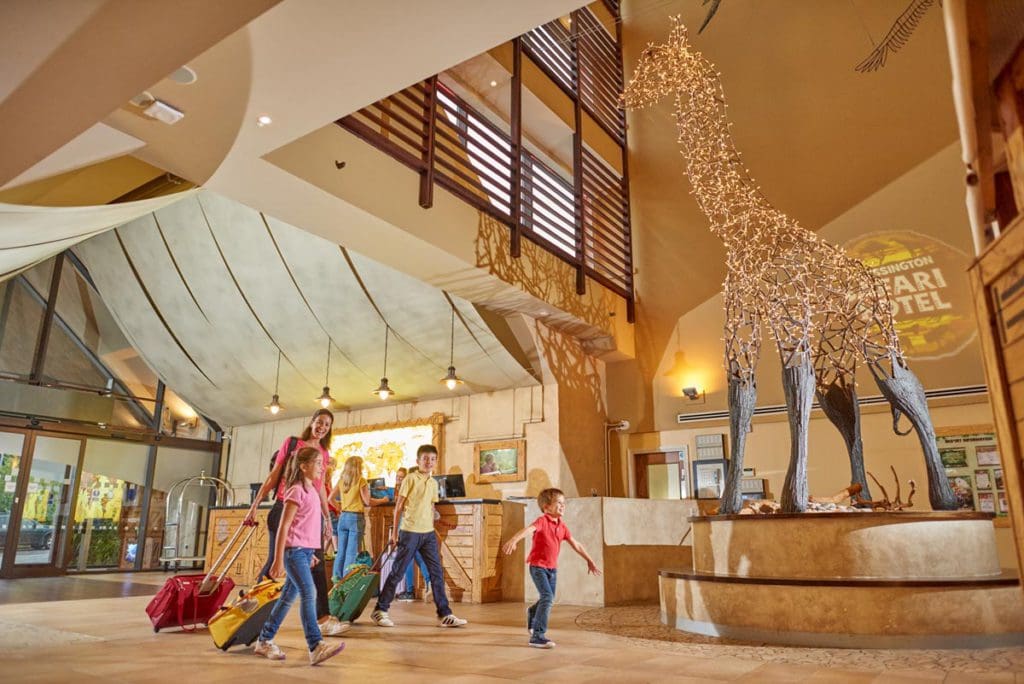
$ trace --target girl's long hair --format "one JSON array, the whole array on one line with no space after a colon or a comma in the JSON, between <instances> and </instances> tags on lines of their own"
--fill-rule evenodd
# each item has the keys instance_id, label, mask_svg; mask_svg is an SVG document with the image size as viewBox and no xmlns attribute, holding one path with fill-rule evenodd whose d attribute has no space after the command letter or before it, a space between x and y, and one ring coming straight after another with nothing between
<instances>
[{"instance_id":1,"label":"girl's long hair","mask_svg":"<svg viewBox=\"0 0 1024 684\"><path fill-rule=\"evenodd\" d=\"M343 486L342 491L347 493L353 484L357 482L362 475L363 459L358 456L352 456L347 459L344 464L341 480Z\"/></svg>"},{"instance_id":2,"label":"girl's long hair","mask_svg":"<svg viewBox=\"0 0 1024 684\"><path fill-rule=\"evenodd\" d=\"M292 458L288 460L284 479L286 490L298 483L301 483L305 489L305 484L303 480L303 475L300 467L307 464L316 462L316 460L322 458L321 452L317 449L313 447L303 447L295 452Z\"/></svg>"},{"instance_id":3,"label":"girl's long hair","mask_svg":"<svg viewBox=\"0 0 1024 684\"><path fill-rule=\"evenodd\" d=\"M312 416L300 436L300 439L305 442L311 438L312 434L312 424L319 416L324 415L328 416L331 421L331 427L333 428L334 417L332 411L322 408L316 411ZM332 436L331 430L328 430L327 434L318 441L325 450L329 449Z\"/></svg>"}]
</instances>

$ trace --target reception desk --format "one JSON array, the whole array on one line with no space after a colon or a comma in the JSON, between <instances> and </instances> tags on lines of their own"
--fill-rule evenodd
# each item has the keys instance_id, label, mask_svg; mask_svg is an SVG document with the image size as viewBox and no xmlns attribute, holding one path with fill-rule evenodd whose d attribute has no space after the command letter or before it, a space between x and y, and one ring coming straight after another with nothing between
<instances>
[{"instance_id":1,"label":"reception desk","mask_svg":"<svg viewBox=\"0 0 1024 684\"><path fill-rule=\"evenodd\" d=\"M499 601L503 598L502 582L503 576L500 549L502 539L510 536L522 526L522 506L493 499L465 499L442 500L435 506L440 515L435 525L449 600L455 602L481 603ZM367 527L368 547L375 558L385 548L393 525L394 511L393 503L367 508ZM415 594L422 597L423 584L417 569Z\"/></svg>"}]
</instances>

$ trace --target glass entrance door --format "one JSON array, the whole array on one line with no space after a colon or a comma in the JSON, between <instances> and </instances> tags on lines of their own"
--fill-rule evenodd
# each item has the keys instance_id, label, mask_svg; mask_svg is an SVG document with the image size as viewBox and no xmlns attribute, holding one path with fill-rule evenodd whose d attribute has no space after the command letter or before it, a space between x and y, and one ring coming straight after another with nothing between
<instances>
[{"instance_id":1,"label":"glass entrance door","mask_svg":"<svg viewBox=\"0 0 1024 684\"><path fill-rule=\"evenodd\" d=\"M0 431L0 576L7 563L7 559L17 548L19 535L11 533L19 528L11 525L18 516L14 508L20 503L17 493L17 485L26 442L26 434L13 432Z\"/></svg>"},{"instance_id":2,"label":"glass entrance door","mask_svg":"<svg viewBox=\"0 0 1024 684\"><path fill-rule=\"evenodd\" d=\"M9 516L2 570L5 577L61 574L66 566L68 545L68 531L73 495L84 444L82 439L36 433L29 434L27 454L19 465Z\"/></svg>"}]
</instances>

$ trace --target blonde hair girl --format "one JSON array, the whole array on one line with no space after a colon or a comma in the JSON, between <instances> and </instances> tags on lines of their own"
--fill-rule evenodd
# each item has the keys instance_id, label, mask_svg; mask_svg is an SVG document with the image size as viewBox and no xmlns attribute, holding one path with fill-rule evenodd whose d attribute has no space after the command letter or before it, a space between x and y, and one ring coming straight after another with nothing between
<instances>
[{"instance_id":1,"label":"blonde hair girl","mask_svg":"<svg viewBox=\"0 0 1024 684\"><path fill-rule=\"evenodd\" d=\"M332 573L336 581L344 576L347 567L355 561L361 546L365 529L364 510L366 506L373 506L388 502L386 498L375 499L371 497L368 484L363 474L363 459L358 456L351 456L344 463L341 476L331 492L329 499L340 507L341 512L338 519L337 530L338 545Z\"/></svg>"}]
</instances>

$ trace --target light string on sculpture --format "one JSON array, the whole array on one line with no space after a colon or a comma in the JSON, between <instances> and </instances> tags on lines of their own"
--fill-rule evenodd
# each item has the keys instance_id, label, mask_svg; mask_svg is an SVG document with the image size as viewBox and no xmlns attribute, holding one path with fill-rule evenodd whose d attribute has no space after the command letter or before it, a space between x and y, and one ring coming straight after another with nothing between
<instances>
[{"instance_id":1,"label":"light string on sculpture","mask_svg":"<svg viewBox=\"0 0 1024 684\"><path fill-rule=\"evenodd\" d=\"M275 378L275 387L271 402L263 408L267 409L272 415L276 415L285 408L280 404L278 395L279 387L280 365L282 353L280 349L278 349L278 353L277 366Z\"/></svg>"},{"instance_id":2,"label":"light string on sculpture","mask_svg":"<svg viewBox=\"0 0 1024 684\"><path fill-rule=\"evenodd\" d=\"M373 391L382 401L386 400L395 394L393 390L389 386L387 375L387 363L388 341L390 326L386 324L384 351L384 366L383 375L381 378L380 385Z\"/></svg>"},{"instance_id":3,"label":"light string on sculpture","mask_svg":"<svg viewBox=\"0 0 1024 684\"><path fill-rule=\"evenodd\" d=\"M667 96L673 100L675 124L693 196L726 249L724 349L734 459L721 502L721 513L736 513L741 506L740 483L744 447L756 401L755 371L760 355L763 326L768 328L782 361L784 387L792 432L791 458L781 496L783 512L803 511L807 506L807 422L815 392L823 411L844 436L851 461L851 480L866 489L855 378L858 361L866 364L892 408L895 432L900 415L906 415L918 432L928 471L930 503L934 509L948 510L956 505L934 443L934 432L923 387L907 366L896 332L891 300L885 286L863 263L846 255L842 249L824 241L770 204L741 161L730 134L724 90L716 67L689 43L686 27L674 16L668 40L664 45L647 44L621 100L626 107L643 108Z\"/></svg>"},{"instance_id":4,"label":"light string on sculpture","mask_svg":"<svg viewBox=\"0 0 1024 684\"><path fill-rule=\"evenodd\" d=\"M330 361L331 355L332 339L328 335L328 348L325 381L321 396L317 398L317 400L322 408L326 409L330 407L335 401L330 392L329 381Z\"/></svg>"},{"instance_id":5,"label":"light string on sculpture","mask_svg":"<svg viewBox=\"0 0 1024 684\"><path fill-rule=\"evenodd\" d=\"M452 305L451 316L450 358L450 361L446 375L440 379L441 383L445 384L448 389L454 391L458 385L463 384L463 380L456 375L456 370L454 366L454 340L455 318L455 309Z\"/></svg>"},{"instance_id":6,"label":"light string on sculpture","mask_svg":"<svg viewBox=\"0 0 1024 684\"><path fill-rule=\"evenodd\" d=\"M895 331L891 303L883 284L860 262L845 255L841 249L823 241L770 204L741 161L731 136L724 93L715 67L688 43L685 27L675 17L667 44L647 47L623 98L626 105L642 108L668 95L674 98L676 123L694 198L711 222L711 229L727 247L727 273L723 293L726 304L726 364L729 372L747 380L752 375L760 345L760 323L767 324L788 368L809 354L813 356L820 383L853 382L857 360L875 364L887 359L903 364L903 357Z\"/></svg>"}]
</instances>

